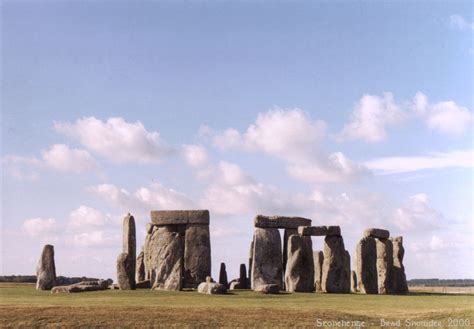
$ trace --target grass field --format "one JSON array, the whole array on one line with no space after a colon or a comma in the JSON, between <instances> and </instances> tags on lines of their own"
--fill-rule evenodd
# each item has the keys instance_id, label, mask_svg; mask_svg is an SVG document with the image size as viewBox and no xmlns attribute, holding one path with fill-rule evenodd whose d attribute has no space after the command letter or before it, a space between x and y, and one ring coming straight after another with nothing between
<instances>
[{"instance_id":1,"label":"grass field","mask_svg":"<svg viewBox=\"0 0 474 329\"><path fill-rule=\"evenodd\" d=\"M406 320L419 321L440 320L443 328L451 324L460 324L448 319L467 319L474 325L474 295L464 294L449 295L436 293L415 293L405 296L363 295L357 294L325 294L303 293L272 295L259 295L251 291L234 291L228 295L214 296L202 295L192 291L174 292L141 290L131 291L112 290L74 294L61 294L53 295L48 291L36 291L33 284L0 284L0 326L5 327L178 327L318 327L324 324L328 327L331 321L366 321L366 327L379 327L380 319L396 321L401 320L402 328Z\"/></svg>"}]
</instances>

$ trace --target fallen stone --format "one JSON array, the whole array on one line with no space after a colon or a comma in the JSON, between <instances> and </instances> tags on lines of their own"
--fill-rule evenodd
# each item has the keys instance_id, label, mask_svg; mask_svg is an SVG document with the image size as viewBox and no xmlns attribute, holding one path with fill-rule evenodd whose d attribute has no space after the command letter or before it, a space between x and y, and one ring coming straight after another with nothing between
<instances>
[{"instance_id":1,"label":"fallen stone","mask_svg":"<svg viewBox=\"0 0 474 329\"><path fill-rule=\"evenodd\" d=\"M350 273L347 272L347 256L342 236L326 236L324 246L324 258L321 283L323 292L332 293L350 293Z\"/></svg>"},{"instance_id":2,"label":"fallen stone","mask_svg":"<svg viewBox=\"0 0 474 329\"><path fill-rule=\"evenodd\" d=\"M154 230L150 242L150 247L152 251L150 263L151 262L152 275L151 282L153 282L152 289L163 290L179 290L182 288L183 274L184 237L171 226L161 226Z\"/></svg>"},{"instance_id":3,"label":"fallen stone","mask_svg":"<svg viewBox=\"0 0 474 329\"><path fill-rule=\"evenodd\" d=\"M356 247L356 269L357 285L357 289L360 293L367 294L378 294L377 275L377 268L376 264L377 260L376 243L374 237L363 237L358 243Z\"/></svg>"},{"instance_id":4,"label":"fallen stone","mask_svg":"<svg viewBox=\"0 0 474 329\"><path fill-rule=\"evenodd\" d=\"M145 279L145 270L144 257L144 253L142 250L137 257L136 264L136 270L135 281L137 282L144 281Z\"/></svg>"},{"instance_id":5,"label":"fallen stone","mask_svg":"<svg viewBox=\"0 0 474 329\"><path fill-rule=\"evenodd\" d=\"M298 217L273 216L257 215L254 221L254 226L258 228L273 228L294 229L298 229L299 226L311 226L311 220L306 218Z\"/></svg>"},{"instance_id":6,"label":"fallen stone","mask_svg":"<svg viewBox=\"0 0 474 329\"><path fill-rule=\"evenodd\" d=\"M183 283L185 288L197 288L198 284L204 281L207 276L210 276L211 272L211 253L210 240L209 225L195 224L187 224L185 231L184 258L184 281ZM207 216L209 216L208 212L206 210Z\"/></svg>"},{"instance_id":7,"label":"fallen stone","mask_svg":"<svg viewBox=\"0 0 474 329\"><path fill-rule=\"evenodd\" d=\"M388 239L376 239L377 263L376 261L377 269L377 276L378 294L388 294L393 293L393 248L392 241Z\"/></svg>"},{"instance_id":8,"label":"fallen stone","mask_svg":"<svg viewBox=\"0 0 474 329\"><path fill-rule=\"evenodd\" d=\"M83 281L76 284L71 285L67 286L57 286L52 288L51 293L55 294L58 293L73 293L91 291L105 290L109 289L110 282L107 280L100 280L96 281Z\"/></svg>"},{"instance_id":9,"label":"fallen stone","mask_svg":"<svg viewBox=\"0 0 474 329\"><path fill-rule=\"evenodd\" d=\"M276 284L278 288L282 287L282 247L281 238L278 229L274 228L255 228L254 235L254 240L252 272L252 276L251 280L253 289L257 289L263 285Z\"/></svg>"},{"instance_id":10,"label":"fallen stone","mask_svg":"<svg viewBox=\"0 0 474 329\"><path fill-rule=\"evenodd\" d=\"M321 292L322 290L321 282L322 276L322 269L324 260L324 256L323 251L318 250L313 252L314 274L315 281L314 282L315 291L317 292Z\"/></svg>"},{"instance_id":11,"label":"fallen stone","mask_svg":"<svg viewBox=\"0 0 474 329\"><path fill-rule=\"evenodd\" d=\"M288 246L288 259L285 272L285 283L286 291L293 292L310 292L314 291L314 269L312 245L312 241L310 236L301 236L297 234L290 235Z\"/></svg>"},{"instance_id":12,"label":"fallen stone","mask_svg":"<svg viewBox=\"0 0 474 329\"><path fill-rule=\"evenodd\" d=\"M227 288L223 284L212 282L213 280L208 276L206 279L206 281L199 284L197 289L199 293L213 295L220 294L224 294L227 292Z\"/></svg>"},{"instance_id":13,"label":"fallen stone","mask_svg":"<svg viewBox=\"0 0 474 329\"><path fill-rule=\"evenodd\" d=\"M356 271L352 270L351 273L351 290L352 292L356 292L358 291L357 286L357 278Z\"/></svg>"},{"instance_id":14,"label":"fallen stone","mask_svg":"<svg viewBox=\"0 0 474 329\"><path fill-rule=\"evenodd\" d=\"M375 228L369 228L371 229L366 229L364 232L364 236L366 237L370 237L382 239L388 239L390 236L390 234L388 230Z\"/></svg>"},{"instance_id":15,"label":"fallen stone","mask_svg":"<svg viewBox=\"0 0 474 329\"><path fill-rule=\"evenodd\" d=\"M151 218L152 224L157 225L179 225L196 224L200 224L209 225L209 210L156 210L151 212Z\"/></svg>"},{"instance_id":16,"label":"fallen stone","mask_svg":"<svg viewBox=\"0 0 474 329\"><path fill-rule=\"evenodd\" d=\"M399 294L405 294L409 292L408 287L406 279L405 270L403 263L404 254L403 239L400 235L400 237L395 237L391 239L393 246L393 292Z\"/></svg>"},{"instance_id":17,"label":"fallen stone","mask_svg":"<svg viewBox=\"0 0 474 329\"><path fill-rule=\"evenodd\" d=\"M151 284L150 280L145 280L141 281L137 281L136 284L136 289L149 289L151 288Z\"/></svg>"},{"instance_id":18,"label":"fallen stone","mask_svg":"<svg viewBox=\"0 0 474 329\"><path fill-rule=\"evenodd\" d=\"M261 285L254 289L256 293L265 294L279 294L279 286L276 284L264 284L266 285Z\"/></svg>"},{"instance_id":19,"label":"fallen stone","mask_svg":"<svg viewBox=\"0 0 474 329\"><path fill-rule=\"evenodd\" d=\"M43 248L42 253L37 266L36 271L37 278L36 287L37 290L50 290L54 287L56 279L56 275L54 255L54 247L51 245L45 245Z\"/></svg>"},{"instance_id":20,"label":"fallen stone","mask_svg":"<svg viewBox=\"0 0 474 329\"><path fill-rule=\"evenodd\" d=\"M325 226L302 226L298 227L298 234L302 236L326 236L327 234L327 227Z\"/></svg>"}]
</instances>

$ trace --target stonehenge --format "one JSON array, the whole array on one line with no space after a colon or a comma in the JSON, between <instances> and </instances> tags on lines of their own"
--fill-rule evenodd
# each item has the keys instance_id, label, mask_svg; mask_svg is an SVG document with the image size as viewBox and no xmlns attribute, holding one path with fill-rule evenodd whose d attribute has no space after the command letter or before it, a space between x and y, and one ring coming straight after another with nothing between
<instances>
[{"instance_id":1,"label":"stonehenge","mask_svg":"<svg viewBox=\"0 0 474 329\"><path fill-rule=\"evenodd\" d=\"M293 292L312 292L314 289L314 269L312 245L312 241L310 236L301 236L298 234L294 234L289 237L288 246L288 254L285 273L285 285L286 291Z\"/></svg>"},{"instance_id":2,"label":"stonehenge","mask_svg":"<svg viewBox=\"0 0 474 329\"><path fill-rule=\"evenodd\" d=\"M129 213L124 217L123 224L123 248L122 253L118 255L117 262L117 278L120 289L125 290L135 289L136 261L136 230L134 217Z\"/></svg>"},{"instance_id":3,"label":"stonehenge","mask_svg":"<svg viewBox=\"0 0 474 329\"><path fill-rule=\"evenodd\" d=\"M252 283L252 289L257 289L261 286L271 284L275 284L282 290L282 277L283 273L282 260L282 247L280 234L277 228L260 228L256 227L254 233L252 265L251 279Z\"/></svg>"},{"instance_id":4,"label":"stonehenge","mask_svg":"<svg viewBox=\"0 0 474 329\"><path fill-rule=\"evenodd\" d=\"M330 293L350 293L350 261L348 252L345 249L342 236L338 235L333 235L331 236L326 236L324 243L324 258L322 270L321 287L322 291Z\"/></svg>"},{"instance_id":5,"label":"stonehenge","mask_svg":"<svg viewBox=\"0 0 474 329\"><path fill-rule=\"evenodd\" d=\"M313 252L314 273L314 289L317 293L322 291L321 283L322 275L322 269L323 265L324 257L323 251L318 250Z\"/></svg>"},{"instance_id":6,"label":"stonehenge","mask_svg":"<svg viewBox=\"0 0 474 329\"><path fill-rule=\"evenodd\" d=\"M54 246L46 244L43 248L42 253L39 260L36 271L37 278L36 287L37 290L50 290L54 287L56 279L56 273L54 255Z\"/></svg>"},{"instance_id":7,"label":"stonehenge","mask_svg":"<svg viewBox=\"0 0 474 329\"><path fill-rule=\"evenodd\" d=\"M400 294L404 294L408 293L408 287L406 279L405 271L403 263L404 252L403 241L403 237L399 236L400 237L395 237L391 238L393 246L393 274L392 280L393 278L393 284L392 288L394 293Z\"/></svg>"},{"instance_id":8,"label":"stonehenge","mask_svg":"<svg viewBox=\"0 0 474 329\"><path fill-rule=\"evenodd\" d=\"M135 278L136 284L139 282L145 281L145 272L144 257L144 253L142 250L137 257L136 262L136 273Z\"/></svg>"},{"instance_id":9,"label":"stonehenge","mask_svg":"<svg viewBox=\"0 0 474 329\"><path fill-rule=\"evenodd\" d=\"M200 283L205 282L207 276L211 275L211 256L209 226L209 210L159 210L151 212L151 223L147 223L144 250L145 279L151 281L152 289L165 290L180 290L184 288L197 288Z\"/></svg>"}]
</instances>

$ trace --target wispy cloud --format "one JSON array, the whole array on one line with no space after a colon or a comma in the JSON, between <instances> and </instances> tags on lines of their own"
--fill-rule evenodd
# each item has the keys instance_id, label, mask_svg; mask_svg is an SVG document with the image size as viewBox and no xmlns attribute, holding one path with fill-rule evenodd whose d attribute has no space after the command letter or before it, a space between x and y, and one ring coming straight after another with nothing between
<instances>
[{"instance_id":1,"label":"wispy cloud","mask_svg":"<svg viewBox=\"0 0 474 329\"><path fill-rule=\"evenodd\" d=\"M453 28L461 30L474 30L474 23L472 22L467 21L463 16L456 14L449 16L449 23L451 28Z\"/></svg>"}]
</instances>

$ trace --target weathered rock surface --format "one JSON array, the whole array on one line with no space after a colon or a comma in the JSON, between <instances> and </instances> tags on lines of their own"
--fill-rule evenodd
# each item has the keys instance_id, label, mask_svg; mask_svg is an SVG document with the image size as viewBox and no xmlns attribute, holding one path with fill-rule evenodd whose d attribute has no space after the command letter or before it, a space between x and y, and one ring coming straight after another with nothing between
<instances>
[{"instance_id":1,"label":"weathered rock surface","mask_svg":"<svg viewBox=\"0 0 474 329\"><path fill-rule=\"evenodd\" d=\"M344 245L343 238L340 236L326 236L324 246L324 257L322 279L321 278L322 291L330 293L350 293L350 270L347 272L347 254ZM349 267L350 265L350 259L349 261Z\"/></svg>"},{"instance_id":2,"label":"weathered rock surface","mask_svg":"<svg viewBox=\"0 0 474 329\"><path fill-rule=\"evenodd\" d=\"M150 280L145 280L141 281L137 281L136 284L136 289L149 289L151 288L151 284Z\"/></svg>"},{"instance_id":3,"label":"weathered rock surface","mask_svg":"<svg viewBox=\"0 0 474 329\"><path fill-rule=\"evenodd\" d=\"M179 290L182 288L183 274L184 237L177 230L178 228L171 226L161 226L154 230L150 242L150 247L152 251L150 260L151 264L152 276L151 281L153 282L152 289L165 290Z\"/></svg>"},{"instance_id":4,"label":"weathered rock surface","mask_svg":"<svg viewBox=\"0 0 474 329\"><path fill-rule=\"evenodd\" d=\"M210 242L209 225L195 224L187 224L185 232L184 266L184 288L196 288L198 284L204 281L207 276L210 276L211 272L211 251ZM206 217L209 222L209 212L205 210Z\"/></svg>"},{"instance_id":5,"label":"weathered rock surface","mask_svg":"<svg viewBox=\"0 0 474 329\"><path fill-rule=\"evenodd\" d=\"M392 241L388 239L376 239L377 263L376 261L377 269L377 276L378 294L386 294L393 293L393 248Z\"/></svg>"},{"instance_id":6,"label":"weathered rock surface","mask_svg":"<svg viewBox=\"0 0 474 329\"><path fill-rule=\"evenodd\" d=\"M356 249L356 266L357 288L358 291L365 294L378 294L377 275L377 259L376 242L374 238L370 237L363 237L358 243Z\"/></svg>"},{"instance_id":7,"label":"weathered rock surface","mask_svg":"<svg viewBox=\"0 0 474 329\"><path fill-rule=\"evenodd\" d=\"M253 259L254 245L254 237L253 237L250 246L249 255L249 259L248 278L248 284L250 289L253 289L252 274Z\"/></svg>"},{"instance_id":8,"label":"weathered rock surface","mask_svg":"<svg viewBox=\"0 0 474 329\"><path fill-rule=\"evenodd\" d=\"M157 225L179 225L196 224L209 225L209 218L210 218L208 210L159 210L157 211L151 211L151 218L152 224Z\"/></svg>"},{"instance_id":9,"label":"weathered rock surface","mask_svg":"<svg viewBox=\"0 0 474 329\"><path fill-rule=\"evenodd\" d=\"M298 229L299 226L311 226L311 220L306 218L298 217L274 216L269 216L257 215L254 221L254 226L260 228L269 228Z\"/></svg>"},{"instance_id":10,"label":"weathered rock surface","mask_svg":"<svg viewBox=\"0 0 474 329\"><path fill-rule=\"evenodd\" d=\"M238 289L248 289L248 285L247 272L245 264L241 264L240 266L239 273L239 283L240 285Z\"/></svg>"},{"instance_id":11,"label":"weathered rock surface","mask_svg":"<svg viewBox=\"0 0 474 329\"><path fill-rule=\"evenodd\" d=\"M105 290L109 289L109 285L112 283L107 280L99 280L97 281L85 281L77 283L72 285L64 286L56 286L52 288L51 293L55 294L56 293L73 293L90 291Z\"/></svg>"},{"instance_id":12,"label":"weathered rock surface","mask_svg":"<svg viewBox=\"0 0 474 329\"><path fill-rule=\"evenodd\" d=\"M327 230L326 236L340 236L341 234L341 230L339 226L326 226Z\"/></svg>"},{"instance_id":13,"label":"weathered rock surface","mask_svg":"<svg viewBox=\"0 0 474 329\"><path fill-rule=\"evenodd\" d=\"M297 234L294 234L289 237L288 250L288 258L285 273L285 283L286 291L293 292L310 292L314 291L314 269L312 245L312 241L310 236L301 236Z\"/></svg>"},{"instance_id":14,"label":"weathered rock surface","mask_svg":"<svg viewBox=\"0 0 474 329\"><path fill-rule=\"evenodd\" d=\"M252 272L252 288L256 290L263 285L276 284L278 288L282 287L282 257L281 238L278 229L274 228L255 228L254 235L254 240Z\"/></svg>"},{"instance_id":15,"label":"weathered rock surface","mask_svg":"<svg viewBox=\"0 0 474 329\"><path fill-rule=\"evenodd\" d=\"M152 274L151 265L151 257L152 249L150 248L150 244L152 233L155 228L158 229L157 227L153 226L151 226L151 232L146 234L144 245L144 258L145 276L145 280L151 280L151 272Z\"/></svg>"},{"instance_id":16,"label":"weathered rock surface","mask_svg":"<svg viewBox=\"0 0 474 329\"><path fill-rule=\"evenodd\" d=\"M352 270L351 273L351 290L352 292L356 292L358 291L357 286L357 278L356 271Z\"/></svg>"},{"instance_id":17,"label":"weathered rock surface","mask_svg":"<svg viewBox=\"0 0 474 329\"><path fill-rule=\"evenodd\" d=\"M324 259L324 255L323 251L318 250L313 252L314 273L314 283L315 291L317 292L321 292L322 290L321 282L322 276L322 270Z\"/></svg>"},{"instance_id":18,"label":"weathered rock surface","mask_svg":"<svg viewBox=\"0 0 474 329\"><path fill-rule=\"evenodd\" d=\"M125 253L121 253L117 259L117 278L118 284L121 290L131 290L135 289L135 276L131 276L132 270L134 274L135 268L134 270L135 259L132 259L129 254Z\"/></svg>"},{"instance_id":19,"label":"weathered rock surface","mask_svg":"<svg viewBox=\"0 0 474 329\"><path fill-rule=\"evenodd\" d=\"M130 213L124 217L123 224L123 251L121 252L127 253L133 258L135 263L136 255L136 230L134 217ZM135 267L133 270L133 277L135 274Z\"/></svg>"},{"instance_id":20,"label":"weathered rock surface","mask_svg":"<svg viewBox=\"0 0 474 329\"><path fill-rule=\"evenodd\" d=\"M264 284L266 285L261 285L254 289L255 291L256 292L262 294L279 294L279 286L276 284Z\"/></svg>"},{"instance_id":21,"label":"weathered rock surface","mask_svg":"<svg viewBox=\"0 0 474 329\"><path fill-rule=\"evenodd\" d=\"M395 237L391 239L393 246L393 292L399 294L404 294L408 293L408 287L406 279L405 270L403 263L404 254L403 239L400 235L400 237Z\"/></svg>"},{"instance_id":22,"label":"weathered rock surface","mask_svg":"<svg viewBox=\"0 0 474 329\"><path fill-rule=\"evenodd\" d=\"M135 281L137 282L144 281L145 279L145 270L144 255L144 251L143 251L138 254L136 262L136 270Z\"/></svg>"},{"instance_id":23,"label":"weathered rock surface","mask_svg":"<svg viewBox=\"0 0 474 329\"><path fill-rule=\"evenodd\" d=\"M390 236L390 234L388 230L375 228L369 228L371 229L366 229L364 232L364 236L366 237L370 237L382 239L388 239Z\"/></svg>"},{"instance_id":24,"label":"weathered rock surface","mask_svg":"<svg viewBox=\"0 0 474 329\"><path fill-rule=\"evenodd\" d=\"M227 274L226 269L225 263L221 263L220 266L219 279L219 283L227 287L229 283L228 282Z\"/></svg>"},{"instance_id":25,"label":"weathered rock surface","mask_svg":"<svg viewBox=\"0 0 474 329\"><path fill-rule=\"evenodd\" d=\"M43 248L42 253L39 260L36 271L37 278L36 287L37 290L48 290L52 289L55 284L56 279L56 275L54 255L54 247L51 245L45 245Z\"/></svg>"},{"instance_id":26,"label":"weathered rock surface","mask_svg":"<svg viewBox=\"0 0 474 329\"><path fill-rule=\"evenodd\" d=\"M282 265L283 273L283 279L284 277L284 273L286 269L288 254L288 243L290 236L294 234L298 234L298 230L296 229L286 229L284 230L283 241L283 251L282 255L283 259ZM286 288L282 285L281 290L283 290ZM283 285L285 285L284 279L283 281Z\"/></svg>"},{"instance_id":27,"label":"weathered rock surface","mask_svg":"<svg viewBox=\"0 0 474 329\"><path fill-rule=\"evenodd\" d=\"M298 234L304 236L326 236L327 234L327 227L325 226L302 226L298 227Z\"/></svg>"},{"instance_id":28,"label":"weathered rock surface","mask_svg":"<svg viewBox=\"0 0 474 329\"><path fill-rule=\"evenodd\" d=\"M207 277L205 282L203 282L199 284L197 289L199 293L212 295L219 294L224 294L228 291L225 285L218 283L212 282L212 279L209 277Z\"/></svg>"}]
</instances>

